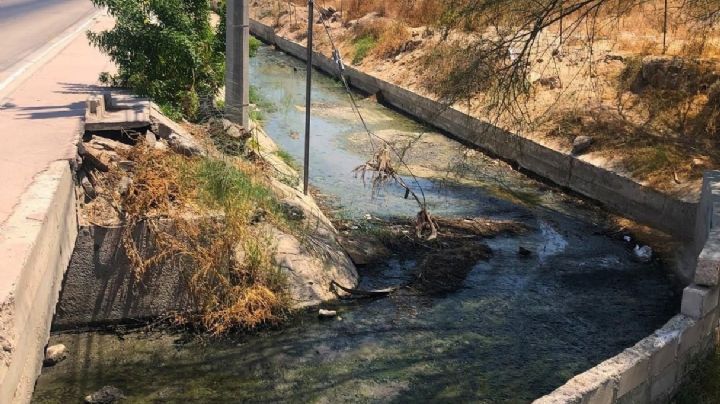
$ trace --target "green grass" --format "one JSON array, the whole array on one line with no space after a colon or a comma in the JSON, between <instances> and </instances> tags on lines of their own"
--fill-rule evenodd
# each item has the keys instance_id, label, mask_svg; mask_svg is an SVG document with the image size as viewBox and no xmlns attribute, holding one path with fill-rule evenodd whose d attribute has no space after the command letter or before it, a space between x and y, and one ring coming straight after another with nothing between
<instances>
[{"instance_id":1,"label":"green grass","mask_svg":"<svg viewBox=\"0 0 720 404\"><path fill-rule=\"evenodd\" d=\"M289 166L297 171L298 167L297 163L295 160L287 151L280 149L275 152L275 154Z\"/></svg>"},{"instance_id":2,"label":"green grass","mask_svg":"<svg viewBox=\"0 0 720 404\"><path fill-rule=\"evenodd\" d=\"M249 47L250 45L249 52L249 56L254 58L257 54L258 50L261 46L262 42L255 37L251 35L249 42Z\"/></svg>"},{"instance_id":3,"label":"green grass","mask_svg":"<svg viewBox=\"0 0 720 404\"><path fill-rule=\"evenodd\" d=\"M374 49L377 44L377 39L371 35L365 35L355 39L353 42L355 50L355 52L352 63L357 64L361 63L364 58Z\"/></svg>"},{"instance_id":4,"label":"green grass","mask_svg":"<svg viewBox=\"0 0 720 404\"><path fill-rule=\"evenodd\" d=\"M249 91L249 98L250 104L254 104L257 108L251 111L250 112L250 118L257 121L264 121L265 117L265 112L275 112L277 109L275 105L270 101L261 93L259 88L251 85Z\"/></svg>"},{"instance_id":5,"label":"green grass","mask_svg":"<svg viewBox=\"0 0 720 404\"><path fill-rule=\"evenodd\" d=\"M257 207L263 208L272 213L283 213L274 195L265 185L254 180L249 175L230 163L222 160L206 159L198 165L194 175L199 183L201 193L200 194L204 201L211 207L223 207L226 211L231 210L252 212Z\"/></svg>"}]
</instances>

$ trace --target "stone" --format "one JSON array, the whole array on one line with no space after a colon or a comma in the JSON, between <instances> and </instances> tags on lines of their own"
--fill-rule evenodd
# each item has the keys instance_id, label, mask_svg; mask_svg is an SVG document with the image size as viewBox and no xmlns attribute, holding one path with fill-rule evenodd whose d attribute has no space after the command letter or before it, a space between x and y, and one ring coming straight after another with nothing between
<instances>
[{"instance_id":1,"label":"stone","mask_svg":"<svg viewBox=\"0 0 720 404\"><path fill-rule=\"evenodd\" d=\"M717 286L720 282L720 250L716 243L707 243L705 247L699 255L698 262L695 273L695 283L704 286Z\"/></svg>"},{"instance_id":2,"label":"stone","mask_svg":"<svg viewBox=\"0 0 720 404\"><path fill-rule=\"evenodd\" d=\"M84 175L83 174L80 180L81 187L82 187L86 197L87 197L87 200L91 200L96 198L97 197L97 193L89 179Z\"/></svg>"},{"instance_id":3,"label":"stone","mask_svg":"<svg viewBox=\"0 0 720 404\"><path fill-rule=\"evenodd\" d=\"M88 404L108 404L117 402L125 398L123 392L119 389L115 387L111 386L104 386L99 390L85 397L84 402Z\"/></svg>"},{"instance_id":4,"label":"stone","mask_svg":"<svg viewBox=\"0 0 720 404\"><path fill-rule=\"evenodd\" d=\"M544 77L537 80L534 82L544 87L551 89L557 89L562 88L562 82L559 76L553 76L549 77Z\"/></svg>"},{"instance_id":5,"label":"stone","mask_svg":"<svg viewBox=\"0 0 720 404\"><path fill-rule=\"evenodd\" d=\"M172 133L168 138L168 144L171 149L175 152L189 157L205 155L205 152L199 144L193 139L189 137L182 136L176 133Z\"/></svg>"},{"instance_id":6,"label":"stone","mask_svg":"<svg viewBox=\"0 0 720 404\"><path fill-rule=\"evenodd\" d=\"M593 138L586 136L582 135L577 137L573 140L572 149L572 155L580 155L586 152L594 142Z\"/></svg>"},{"instance_id":7,"label":"stone","mask_svg":"<svg viewBox=\"0 0 720 404\"><path fill-rule=\"evenodd\" d=\"M319 309L318 314L319 317L322 318L332 318L337 316L337 311L333 310L331 310Z\"/></svg>"},{"instance_id":8,"label":"stone","mask_svg":"<svg viewBox=\"0 0 720 404\"><path fill-rule=\"evenodd\" d=\"M161 141L156 142L154 146L155 149L158 150L164 151L169 149L169 147L165 140L161 140Z\"/></svg>"},{"instance_id":9,"label":"stone","mask_svg":"<svg viewBox=\"0 0 720 404\"><path fill-rule=\"evenodd\" d=\"M119 169L120 169L126 172L130 172L134 169L135 165L135 163L131 161L127 160L122 160L117 163Z\"/></svg>"},{"instance_id":10,"label":"stone","mask_svg":"<svg viewBox=\"0 0 720 404\"><path fill-rule=\"evenodd\" d=\"M145 141L148 146L153 147L157 141L157 137L156 136L153 132L149 131L148 130L145 134Z\"/></svg>"},{"instance_id":11,"label":"stone","mask_svg":"<svg viewBox=\"0 0 720 404\"><path fill-rule=\"evenodd\" d=\"M683 294L681 308L681 313L695 319L699 319L703 317L718 306L718 287L710 288L692 284L684 289Z\"/></svg>"},{"instance_id":12,"label":"stone","mask_svg":"<svg viewBox=\"0 0 720 404\"><path fill-rule=\"evenodd\" d=\"M58 344L47 347L45 354L43 362L43 366L53 366L66 359L67 357L67 349L65 345L61 344Z\"/></svg>"}]
</instances>

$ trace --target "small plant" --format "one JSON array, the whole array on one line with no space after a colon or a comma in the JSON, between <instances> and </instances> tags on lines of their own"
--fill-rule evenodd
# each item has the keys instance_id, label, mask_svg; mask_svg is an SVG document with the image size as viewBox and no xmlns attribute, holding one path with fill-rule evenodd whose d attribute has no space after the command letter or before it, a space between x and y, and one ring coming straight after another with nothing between
<instances>
[{"instance_id":1,"label":"small plant","mask_svg":"<svg viewBox=\"0 0 720 404\"><path fill-rule=\"evenodd\" d=\"M259 49L262 45L262 42L252 35L249 40L249 56L252 57L256 57L257 53Z\"/></svg>"},{"instance_id":2,"label":"small plant","mask_svg":"<svg viewBox=\"0 0 720 404\"><path fill-rule=\"evenodd\" d=\"M294 169L298 170L298 165L294 158L287 152L287 151L280 149L275 152L275 154L289 166Z\"/></svg>"},{"instance_id":3,"label":"small plant","mask_svg":"<svg viewBox=\"0 0 720 404\"><path fill-rule=\"evenodd\" d=\"M355 50L353 58L353 64L360 64L370 53L374 49L377 44L377 40L371 35L365 35L355 39L353 43Z\"/></svg>"}]
</instances>

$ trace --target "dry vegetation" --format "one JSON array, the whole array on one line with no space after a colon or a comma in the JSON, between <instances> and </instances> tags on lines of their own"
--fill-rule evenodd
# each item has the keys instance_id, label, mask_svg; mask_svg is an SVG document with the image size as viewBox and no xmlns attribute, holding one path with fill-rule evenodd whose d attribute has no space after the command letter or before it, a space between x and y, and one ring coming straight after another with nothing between
<instances>
[{"instance_id":1,"label":"dry vegetation","mask_svg":"<svg viewBox=\"0 0 720 404\"><path fill-rule=\"evenodd\" d=\"M141 141L136 146L118 151L124 161L133 167L130 173L116 166L103 173L96 170L91 174L97 189L118 190L124 178L132 178L126 191L120 192L104 192L88 204L87 211L92 222L97 212L111 208L124 226L123 244L139 282L158 265L168 261L182 263L183 276L188 286L191 301L188 312L177 313L175 320L179 323L199 326L213 334L220 334L232 329L251 329L260 325L276 323L283 318L289 307L285 278L273 259L273 250L267 224L285 230L298 230L287 218L285 211L271 190L269 179L262 166L242 158L236 158L213 153L216 157L188 157L153 147ZM146 228L150 233L150 246L139 243L138 228ZM209 139L207 127L195 126L193 131ZM106 222L109 215L105 212L101 216Z\"/></svg>"},{"instance_id":2,"label":"dry vegetation","mask_svg":"<svg viewBox=\"0 0 720 404\"><path fill-rule=\"evenodd\" d=\"M322 7L334 7L343 17L327 24L346 60L372 74L437 99L554 148L568 150L577 135L592 135L595 141L586 159L630 175L645 183L681 197L691 197L697 190L702 171L719 166L717 77L720 40L718 19L720 4L714 1L669 1L667 45L663 50L663 0L608 1L552 1L529 4L522 1L462 0L454 3L437 0L403 1L360 0L326 1L315 3ZM281 34L302 42L304 38L304 2L264 0L253 10L255 17L267 22L271 18ZM671 69L655 68L666 76L651 80L644 77L643 66L664 54ZM546 3L554 6L544 17L547 24L537 31L525 21ZM315 26L318 48L328 54L331 48L320 24ZM686 80L677 86L674 76L689 77L700 73L702 80ZM588 5L571 12L566 9L580 3Z\"/></svg>"}]
</instances>

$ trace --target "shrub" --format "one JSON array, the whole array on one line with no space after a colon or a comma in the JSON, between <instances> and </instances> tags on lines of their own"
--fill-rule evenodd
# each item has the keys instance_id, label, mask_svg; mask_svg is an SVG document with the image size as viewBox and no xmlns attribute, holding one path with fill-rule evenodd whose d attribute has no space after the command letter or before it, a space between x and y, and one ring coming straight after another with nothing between
<instances>
[{"instance_id":1,"label":"shrub","mask_svg":"<svg viewBox=\"0 0 720 404\"><path fill-rule=\"evenodd\" d=\"M118 68L118 74L111 76L104 74L107 83L131 88L137 94L150 97L160 104L180 112L188 119L199 119L200 106L209 105L224 81L224 49L219 49L224 43L224 24L220 24L218 35L209 23L210 4L205 0L169 0L159 1L91 0L96 7L106 8L115 19L114 28L97 33L89 31L88 36L91 43L110 56Z\"/></svg>"}]
</instances>

